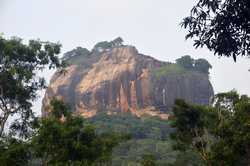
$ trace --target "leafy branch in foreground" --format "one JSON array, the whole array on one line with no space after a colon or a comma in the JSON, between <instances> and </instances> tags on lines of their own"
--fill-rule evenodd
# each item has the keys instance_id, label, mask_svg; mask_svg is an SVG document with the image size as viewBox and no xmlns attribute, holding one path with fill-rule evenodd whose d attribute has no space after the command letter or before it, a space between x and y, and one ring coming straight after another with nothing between
<instances>
[{"instance_id":1,"label":"leafy branch in foreground","mask_svg":"<svg viewBox=\"0 0 250 166\"><path fill-rule=\"evenodd\" d=\"M38 90L45 88L45 82L44 78L37 76L37 72L43 70L47 65L49 69L56 68L60 68L64 66L64 63L60 62L59 58L57 56L60 52L61 45L57 43L43 42L36 40L30 40L28 44L24 44L20 38L5 39L2 37L0 37L0 137L4 136L3 135L5 126L7 121L9 117L14 115L21 118L16 122L12 128L16 131L19 131L20 136L25 137L27 136L28 128L30 122L33 117L33 112L31 109L32 105L32 101L36 100Z\"/></svg>"},{"instance_id":2,"label":"leafy branch in foreground","mask_svg":"<svg viewBox=\"0 0 250 166\"><path fill-rule=\"evenodd\" d=\"M238 55L250 55L250 1L248 0L198 0L198 2L192 9L189 16L183 19L181 26L188 30L186 37L185 39L194 38L194 44L195 48L206 46L209 50L214 52L214 54L221 56L233 57L235 62Z\"/></svg>"}]
</instances>

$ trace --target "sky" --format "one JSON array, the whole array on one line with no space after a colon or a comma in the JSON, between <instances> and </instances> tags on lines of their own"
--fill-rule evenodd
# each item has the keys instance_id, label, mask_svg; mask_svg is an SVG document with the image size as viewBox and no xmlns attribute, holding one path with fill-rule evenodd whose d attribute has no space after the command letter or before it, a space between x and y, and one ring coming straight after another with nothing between
<instances>
[{"instance_id":1,"label":"sky","mask_svg":"<svg viewBox=\"0 0 250 166\"><path fill-rule=\"evenodd\" d=\"M70 50L78 46L84 47L91 49L96 42L107 40L109 41L119 36L123 38L126 44L136 46L139 52L153 57L160 60L174 62L174 60L184 55L190 55L194 58L204 58L208 60L213 67L210 71L210 79L214 88L215 93L229 91L235 88L239 93L250 95L250 72L248 72L250 59L245 57L239 57L236 64L232 58L220 58L214 55L205 48L201 49L194 49L192 40L185 40L185 35L186 31L180 27L180 22L184 17L189 15L190 10L197 0L176 0L172 1L168 0L0 0L0 33L3 33L6 38L13 36L17 36L22 38L26 42L31 39L39 39L43 41L60 42L62 45L62 53ZM41 102L44 92L40 92L37 100L34 105L36 112L40 115ZM45 70L41 74L49 82L54 71Z\"/></svg>"}]
</instances>

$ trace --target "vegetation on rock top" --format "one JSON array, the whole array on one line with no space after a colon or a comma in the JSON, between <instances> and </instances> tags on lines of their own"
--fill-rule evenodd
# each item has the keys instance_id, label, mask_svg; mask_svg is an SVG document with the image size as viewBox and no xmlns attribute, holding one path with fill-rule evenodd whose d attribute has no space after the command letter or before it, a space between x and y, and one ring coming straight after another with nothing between
<instances>
[{"instance_id":1,"label":"vegetation on rock top","mask_svg":"<svg viewBox=\"0 0 250 166\"><path fill-rule=\"evenodd\" d=\"M91 51L90 51L86 48L78 47L72 50L65 53L63 57L63 58L67 63L68 64L73 64L80 65L86 61L88 59L92 57L90 56L98 55L98 56L102 53L111 49L115 47L120 46L123 44L123 39L120 37L118 37L111 41L103 41L99 42L96 44L95 45Z\"/></svg>"},{"instance_id":2,"label":"vegetation on rock top","mask_svg":"<svg viewBox=\"0 0 250 166\"><path fill-rule=\"evenodd\" d=\"M196 59L196 60L192 58L188 55L184 56L181 56L183 57L176 59L176 63L168 64L161 67L153 70L153 75L157 77L155 78L159 78L162 76L172 74L180 75L185 74L193 74L198 73L208 75L209 73L209 69L212 68L212 67L208 61L204 59Z\"/></svg>"}]
</instances>

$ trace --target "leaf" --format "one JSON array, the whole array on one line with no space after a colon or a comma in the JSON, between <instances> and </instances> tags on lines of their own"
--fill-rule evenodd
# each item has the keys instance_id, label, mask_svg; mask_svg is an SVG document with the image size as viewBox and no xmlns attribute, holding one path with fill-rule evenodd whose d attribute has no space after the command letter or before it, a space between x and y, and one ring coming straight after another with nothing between
<instances>
[{"instance_id":1,"label":"leaf","mask_svg":"<svg viewBox=\"0 0 250 166\"><path fill-rule=\"evenodd\" d=\"M195 48L196 49L201 46L201 41L199 40L195 40L193 45Z\"/></svg>"},{"instance_id":2,"label":"leaf","mask_svg":"<svg viewBox=\"0 0 250 166\"><path fill-rule=\"evenodd\" d=\"M235 63L236 61L236 54L233 54L233 57Z\"/></svg>"}]
</instances>

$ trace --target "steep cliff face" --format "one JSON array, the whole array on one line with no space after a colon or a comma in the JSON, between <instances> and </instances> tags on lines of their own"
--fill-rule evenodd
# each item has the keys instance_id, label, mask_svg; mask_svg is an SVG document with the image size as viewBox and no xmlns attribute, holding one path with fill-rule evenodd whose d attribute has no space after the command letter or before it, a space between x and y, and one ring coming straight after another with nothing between
<instances>
[{"instance_id":1,"label":"steep cliff face","mask_svg":"<svg viewBox=\"0 0 250 166\"><path fill-rule=\"evenodd\" d=\"M178 73L171 73L158 75L154 74L161 68L172 64L165 62L159 61L151 57L139 54L135 47L129 46L118 46L111 49L106 50L99 54L92 53L86 56L79 56L77 62L72 63L66 70L66 74L55 73L46 92L43 102L43 116L49 111L49 101L54 97L61 99L70 104L72 109L86 117L90 117L101 111L106 111L110 113L125 112L129 111L137 115L140 115L146 112L153 115L158 111L165 112L171 109L176 98L182 98L190 102L200 104L209 104L210 97L213 96L213 90L208 78L208 75L193 71Z\"/></svg>"}]
</instances>

